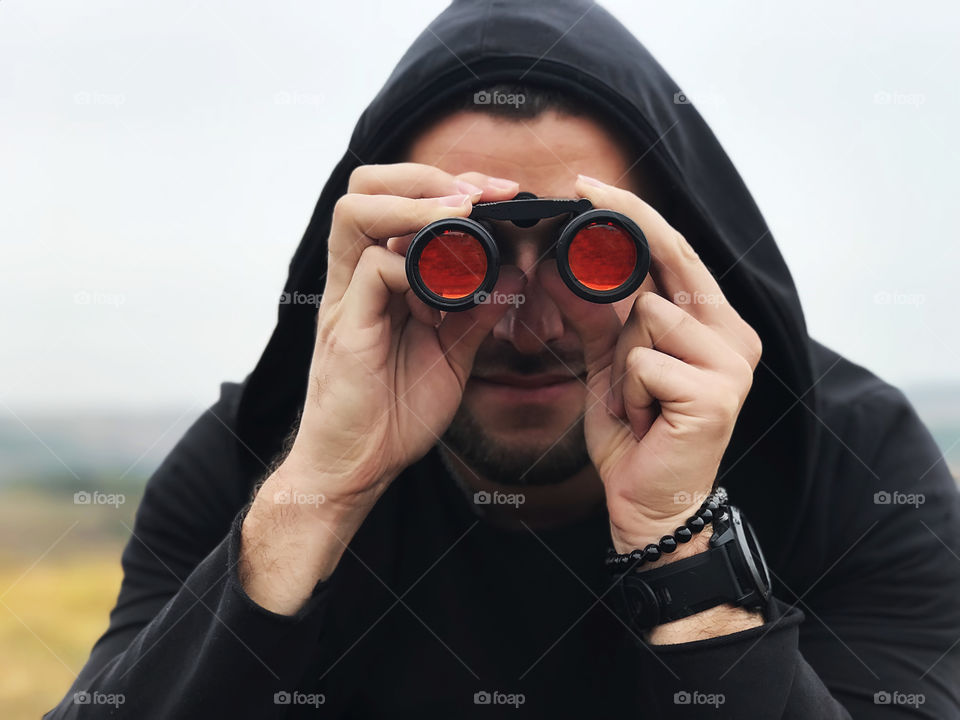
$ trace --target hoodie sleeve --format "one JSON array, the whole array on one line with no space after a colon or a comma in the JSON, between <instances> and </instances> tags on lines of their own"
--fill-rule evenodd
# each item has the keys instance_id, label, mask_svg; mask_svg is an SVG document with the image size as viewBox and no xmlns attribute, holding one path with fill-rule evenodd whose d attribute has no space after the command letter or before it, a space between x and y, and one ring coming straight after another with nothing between
<instances>
[{"instance_id":1,"label":"hoodie sleeve","mask_svg":"<svg viewBox=\"0 0 960 720\"><path fill-rule=\"evenodd\" d=\"M304 608L294 616L277 615L261 607L247 596L238 578L240 531L248 489L236 478L227 477L234 454L228 422L230 397L226 394L195 423L148 482L122 562L124 575L117 603L112 612L108 629L95 645L84 668L59 704L44 716L51 720L110 717L141 720L145 718L280 717L286 708L274 696L295 687L322 634L329 587L321 582Z\"/></svg>"},{"instance_id":2,"label":"hoodie sleeve","mask_svg":"<svg viewBox=\"0 0 960 720\"><path fill-rule=\"evenodd\" d=\"M960 716L960 533L957 488L933 439L900 391L886 386L862 400L847 416L853 430L839 433L836 440L843 443L838 468L818 490L813 504L821 515L811 520L809 546L799 552L818 552L816 535L824 534L833 553L822 559L804 587L787 588L779 581L779 597L769 603L764 626L717 638L669 646L650 646L657 681L654 702L664 710L660 717L796 718L894 720L920 719L957 720Z\"/></svg>"}]
</instances>

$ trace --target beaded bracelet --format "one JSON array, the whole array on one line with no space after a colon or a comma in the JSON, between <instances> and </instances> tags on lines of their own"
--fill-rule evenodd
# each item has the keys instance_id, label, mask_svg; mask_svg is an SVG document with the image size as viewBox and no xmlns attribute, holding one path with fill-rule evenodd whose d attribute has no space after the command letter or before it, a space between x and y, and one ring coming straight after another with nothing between
<instances>
[{"instance_id":1,"label":"beaded bracelet","mask_svg":"<svg viewBox=\"0 0 960 720\"><path fill-rule=\"evenodd\" d=\"M683 526L677 528L672 535L665 535L656 543L648 544L644 549L637 549L625 554L617 554L613 547L609 548L605 564L611 571L620 572L628 565L632 567L658 560L662 555L674 552L680 544L690 541L694 535L702 531L707 524L711 523L718 508L727 502L728 496L725 488L717 487L703 502L697 512L687 520Z\"/></svg>"}]
</instances>

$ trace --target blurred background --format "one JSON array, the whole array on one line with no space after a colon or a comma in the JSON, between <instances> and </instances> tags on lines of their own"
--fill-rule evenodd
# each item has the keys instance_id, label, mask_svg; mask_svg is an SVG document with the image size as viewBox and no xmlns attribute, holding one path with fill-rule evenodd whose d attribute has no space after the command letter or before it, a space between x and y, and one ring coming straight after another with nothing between
<instances>
[{"instance_id":1,"label":"blurred background","mask_svg":"<svg viewBox=\"0 0 960 720\"><path fill-rule=\"evenodd\" d=\"M119 560L145 480L190 424L216 397L220 381L244 379L269 337L289 261L323 184L347 145L352 126L409 44L446 3L442 2L270 3L177 0L138 3L5 0L0 6L0 580L0 706L3 718L37 717L62 698L106 624L120 581ZM809 2L791 9L777 3L609 1L605 3L650 49L708 121L752 190L795 276L813 336L906 390L957 473L960 468L960 338L957 313L956 130L960 123L960 5L944 2Z\"/></svg>"}]
</instances>

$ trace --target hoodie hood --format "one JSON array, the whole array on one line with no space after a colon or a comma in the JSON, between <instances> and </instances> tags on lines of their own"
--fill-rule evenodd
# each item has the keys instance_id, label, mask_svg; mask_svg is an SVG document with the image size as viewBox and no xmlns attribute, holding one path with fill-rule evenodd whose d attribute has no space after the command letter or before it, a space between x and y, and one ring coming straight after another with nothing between
<instances>
[{"instance_id":1,"label":"hoodie hood","mask_svg":"<svg viewBox=\"0 0 960 720\"><path fill-rule=\"evenodd\" d=\"M714 274L728 300L759 333L765 351L721 468L720 479L766 541L769 556L778 557L791 546L807 497L817 434L815 420L804 404L815 402L811 349L796 288L767 225L737 171L693 104L677 100L678 86L636 38L600 5L579 0L456 0L419 35L360 118L344 154L324 186L304 236L290 264L284 293L323 293L332 209L337 199L346 192L350 172L359 165L390 161L401 144L455 98L496 83L527 83L560 89L617 123L647 154L670 198L669 208L657 208L688 240ZM237 419L238 437L250 453L251 465L260 469L279 452L302 407L314 341L316 309L309 305L279 304L277 325L260 360L244 384ZM793 507L787 519L774 508Z\"/></svg>"}]
</instances>

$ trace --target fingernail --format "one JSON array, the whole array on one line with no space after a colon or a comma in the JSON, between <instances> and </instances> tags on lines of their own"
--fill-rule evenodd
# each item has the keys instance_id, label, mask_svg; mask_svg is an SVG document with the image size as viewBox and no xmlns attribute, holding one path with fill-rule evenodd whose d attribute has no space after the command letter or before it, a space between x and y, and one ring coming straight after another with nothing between
<instances>
[{"instance_id":1,"label":"fingernail","mask_svg":"<svg viewBox=\"0 0 960 720\"><path fill-rule=\"evenodd\" d=\"M459 207L466 203L469 199L470 195L461 194L457 195L452 195L436 198L436 201L439 205L447 207Z\"/></svg>"},{"instance_id":2,"label":"fingernail","mask_svg":"<svg viewBox=\"0 0 960 720\"><path fill-rule=\"evenodd\" d=\"M482 188L463 180L458 180L456 184L457 190L470 196L481 195L483 191Z\"/></svg>"},{"instance_id":3,"label":"fingernail","mask_svg":"<svg viewBox=\"0 0 960 720\"><path fill-rule=\"evenodd\" d=\"M514 181L495 177L488 177L488 184L497 189L508 189L515 186L519 187L519 183Z\"/></svg>"},{"instance_id":4,"label":"fingernail","mask_svg":"<svg viewBox=\"0 0 960 720\"><path fill-rule=\"evenodd\" d=\"M579 174L577 178L586 184L596 187L601 188L608 187L608 185L592 177L581 174Z\"/></svg>"}]
</instances>

